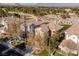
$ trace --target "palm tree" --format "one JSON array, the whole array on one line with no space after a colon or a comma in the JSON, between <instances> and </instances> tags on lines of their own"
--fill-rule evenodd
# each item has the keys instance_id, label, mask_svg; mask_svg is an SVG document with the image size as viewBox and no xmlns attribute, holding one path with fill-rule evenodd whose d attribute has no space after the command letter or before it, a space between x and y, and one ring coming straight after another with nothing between
<instances>
[{"instance_id":1,"label":"palm tree","mask_svg":"<svg viewBox=\"0 0 79 59\"><path fill-rule=\"evenodd\" d=\"M51 31L48 26L49 31L48 32L48 42L49 50L49 55L48 53L49 57L51 53L50 52L51 52L50 48L50 44L51 36Z\"/></svg>"}]
</instances>

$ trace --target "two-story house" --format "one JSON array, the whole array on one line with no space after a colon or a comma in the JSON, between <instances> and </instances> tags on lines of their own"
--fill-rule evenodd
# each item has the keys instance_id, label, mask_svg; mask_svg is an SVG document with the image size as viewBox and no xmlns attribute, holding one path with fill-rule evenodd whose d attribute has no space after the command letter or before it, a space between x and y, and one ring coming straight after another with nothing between
<instances>
[{"instance_id":1,"label":"two-story house","mask_svg":"<svg viewBox=\"0 0 79 59\"><path fill-rule=\"evenodd\" d=\"M69 53L73 53L77 54L79 51L78 52L79 48L78 45L79 47L79 27L77 23L76 25L72 25L70 28L65 31L65 38L61 43L59 46L59 49L60 47L62 51L63 50L65 52Z\"/></svg>"}]
</instances>

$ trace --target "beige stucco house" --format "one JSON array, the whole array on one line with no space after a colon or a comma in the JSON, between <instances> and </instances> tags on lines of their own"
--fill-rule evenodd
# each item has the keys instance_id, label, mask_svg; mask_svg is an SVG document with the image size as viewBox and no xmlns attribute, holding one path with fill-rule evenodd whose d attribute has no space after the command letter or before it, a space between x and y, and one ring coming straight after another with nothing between
<instances>
[{"instance_id":1,"label":"beige stucco house","mask_svg":"<svg viewBox=\"0 0 79 59\"><path fill-rule=\"evenodd\" d=\"M59 48L62 48L60 49L64 51L64 52L77 54L78 52L79 54L79 46L78 48L79 44L79 28L78 23L77 25L73 25L68 29L65 31L65 38L61 43L59 46Z\"/></svg>"}]
</instances>

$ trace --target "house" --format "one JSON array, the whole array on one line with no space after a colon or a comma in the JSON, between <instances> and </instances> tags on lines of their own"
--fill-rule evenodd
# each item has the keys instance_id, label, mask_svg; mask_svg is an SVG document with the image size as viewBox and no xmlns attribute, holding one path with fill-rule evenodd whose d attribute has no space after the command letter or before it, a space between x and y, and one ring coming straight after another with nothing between
<instances>
[{"instance_id":1,"label":"house","mask_svg":"<svg viewBox=\"0 0 79 59\"><path fill-rule=\"evenodd\" d=\"M72 12L69 12L70 17L77 17L76 13Z\"/></svg>"},{"instance_id":2,"label":"house","mask_svg":"<svg viewBox=\"0 0 79 59\"><path fill-rule=\"evenodd\" d=\"M59 24L61 25L65 24L72 25L73 23L71 18L67 18L64 20L65 19L61 20L60 20Z\"/></svg>"},{"instance_id":3,"label":"house","mask_svg":"<svg viewBox=\"0 0 79 59\"><path fill-rule=\"evenodd\" d=\"M6 33L6 32L10 30L8 29L14 29L12 28L11 27L11 26L14 22L15 20L18 25L18 21L17 23L18 19L18 18L7 16L9 17L1 17L0 20L0 24L4 26L0 27L0 33ZM17 20L16 21L16 19L17 19Z\"/></svg>"},{"instance_id":4,"label":"house","mask_svg":"<svg viewBox=\"0 0 79 59\"><path fill-rule=\"evenodd\" d=\"M75 25L79 23L79 17L70 17L72 18L68 18L61 20L60 20L59 24L61 25L66 24L71 25Z\"/></svg>"},{"instance_id":5,"label":"house","mask_svg":"<svg viewBox=\"0 0 79 59\"><path fill-rule=\"evenodd\" d=\"M60 49L61 47L61 50L65 51L63 52L67 52L68 49L69 51L69 52L77 54L78 52L79 54L79 47L78 49L79 43L79 27L77 23L76 25L72 25L70 28L65 31L65 37L64 42L63 40L59 46ZM70 50L71 50L71 51L70 52Z\"/></svg>"},{"instance_id":6,"label":"house","mask_svg":"<svg viewBox=\"0 0 79 59\"><path fill-rule=\"evenodd\" d=\"M39 53L43 51L45 46L46 46L46 44L48 37L48 27L47 29L46 25L42 24L44 25L40 25L40 26L35 28L35 34L34 38L31 38L31 36L28 40L27 45L28 45L33 48L34 53L38 54Z\"/></svg>"},{"instance_id":7,"label":"house","mask_svg":"<svg viewBox=\"0 0 79 59\"><path fill-rule=\"evenodd\" d=\"M71 24L72 25L78 24L79 22L79 17L73 17L71 18L67 18L66 21L69 21Z\"/></svg>"}]
</instances>

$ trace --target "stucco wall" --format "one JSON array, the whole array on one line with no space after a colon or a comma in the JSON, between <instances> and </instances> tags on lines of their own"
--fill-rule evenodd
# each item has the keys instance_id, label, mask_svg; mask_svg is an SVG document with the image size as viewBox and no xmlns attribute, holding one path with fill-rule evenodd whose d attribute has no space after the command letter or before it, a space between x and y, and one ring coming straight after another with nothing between
<instances>
[{"instance_id":1,"label":"stucco wall","mask_svg":"<svg viewBox=\"0 0 79 59\"><path fill-rule=\"evenodd\" d=\"M74 42L76 43L79 42L79 37L78 36L73 34L68 34L66 31L65 33L65 38L66 40L70 39Z\"/></svg>"}]
</instances>

